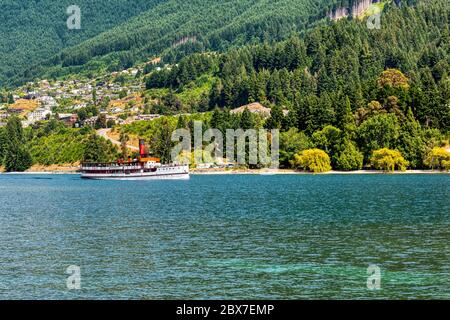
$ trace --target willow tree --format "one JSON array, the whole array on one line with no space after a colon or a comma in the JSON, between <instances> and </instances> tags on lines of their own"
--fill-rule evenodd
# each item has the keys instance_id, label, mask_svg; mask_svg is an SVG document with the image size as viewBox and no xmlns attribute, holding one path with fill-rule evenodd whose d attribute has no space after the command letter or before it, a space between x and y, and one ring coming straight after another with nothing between
<instances>
[{"instance_id":1,"label":"willow tree","mask_svg":"<svg viewBox=\"0 0 450 320\"><path fill-rule=\"evenodd\" d=\"M373 168L377 170L382 170L386 172L398 170L405 171L409 163L405 160L400 152L396 150L387 149L386 147L382 149L374 151L370 159L370 162Z\"/></svg>"},{"instance_id":2,"label":"willow tree","mask_svg":"<svg viewBox=\"0 0 450 320\"><path fill-rule=\"evenodd\" d=\"M305 150L294 156L294 160L292 162L293 167L316 173L327 172L331 170L331 163L330 158L326 152L322 150L318 149L309 149Z\"/></svg>"},{"instance_id":3,"label":"willow tree","mask_svg":"<svg viewBox=\"0 0 450 320\"><path fill-rule=\"evenodd\" d=\"M450 170L450 151L447 150L443 148L433 148L427 155L423 163L432 169L449 170Z\"/></svg>"}]
</instances>

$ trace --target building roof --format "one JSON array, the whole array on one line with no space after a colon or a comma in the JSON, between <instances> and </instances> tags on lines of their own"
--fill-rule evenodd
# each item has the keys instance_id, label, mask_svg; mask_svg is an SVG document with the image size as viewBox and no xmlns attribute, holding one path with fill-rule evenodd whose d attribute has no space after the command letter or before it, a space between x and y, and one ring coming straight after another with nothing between
<instances>
[{"instance_id":1,"label":"building roof","mask_svg":"<svg viewBox=\"0 0 450 320\"><path fill-rule=\"evenodd\" d=\"M231 113L236 114L244 112L245 109L247 109L252 113L257 113L264 116L270 116L271 112L271 109L264 106L257 102L242 106L238 108L231 110Z\"/></svg>"}]
</instances>

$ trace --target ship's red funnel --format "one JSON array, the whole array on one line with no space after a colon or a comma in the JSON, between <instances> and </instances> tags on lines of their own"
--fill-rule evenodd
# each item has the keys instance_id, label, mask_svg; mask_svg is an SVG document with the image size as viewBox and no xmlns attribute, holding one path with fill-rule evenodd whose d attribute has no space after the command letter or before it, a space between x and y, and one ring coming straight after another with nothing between
<instances>
[{"instance_id":1,"label":"ship's red funnel","mask_svg":"<svg viewBox=\"0 0 450 320\"><path fill-rule=\"evenodd\" d=\"M144 158L147 154L145 148L145 141L144 139L140 139L139 141L139 145L140 157Z\"/></svg>"}]
</instances>

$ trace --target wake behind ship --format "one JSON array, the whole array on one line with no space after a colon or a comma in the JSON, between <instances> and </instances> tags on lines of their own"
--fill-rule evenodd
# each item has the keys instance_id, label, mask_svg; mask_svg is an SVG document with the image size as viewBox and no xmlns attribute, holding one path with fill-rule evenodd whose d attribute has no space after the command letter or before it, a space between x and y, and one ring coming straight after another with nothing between
<instances>
[{"instance_id":1,"label":"wake behind ship","mask_svg":"<svg viewBox=\"0 0 450 320\"><path fill-rule=\"evenodd\" d=\"M132 161L130 157L127 161L119 160L115 163L83 163L81 166L81 177L85 179L116 180L140 180L163 179L189 179L189 165L171 164L162 165L159 158L150 157L146 151L144 140L140 140L139 145L140 154L138 158Z\"/></svg>"}]
</instances>

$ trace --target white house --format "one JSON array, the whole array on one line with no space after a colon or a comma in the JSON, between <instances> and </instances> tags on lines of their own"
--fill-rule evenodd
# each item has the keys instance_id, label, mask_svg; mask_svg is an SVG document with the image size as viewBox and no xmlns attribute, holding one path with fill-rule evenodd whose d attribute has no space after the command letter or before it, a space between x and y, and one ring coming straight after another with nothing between
<instances>
[{"instance_id":1,"label":"white house","mask_svg":"<svg viewBox=\"0 0 450 320\"><path fill-rule=\"evenodd\" d=\"M42 105L48 108L50 108L58 106L58 104L54 98L50 96L43 96L38 98L38 101L40 101Z\"/></svg>"},{"instance_id":2,"label":"white house","mask_svg":"<svg viewBox=\"0 0 450 320\"><path fill-rule=\"evenodd\" d=\"M115 107L111 109L111 112L115 114L120 113L124 112L123 111L123 109L119 107Z\"/></svg>"},{"instance_id":3,"label":"white house","mask_svg":"<svg viewBox=\"0 0 450 320\"><path fill-rule=\"evenodd\" d=\"M51 116L52 114L52 113L49 109L43 108L39 108L28 114L28 121L31 123L38 121L46 120L47 116Z\"/></svg>"}]
</instances>

